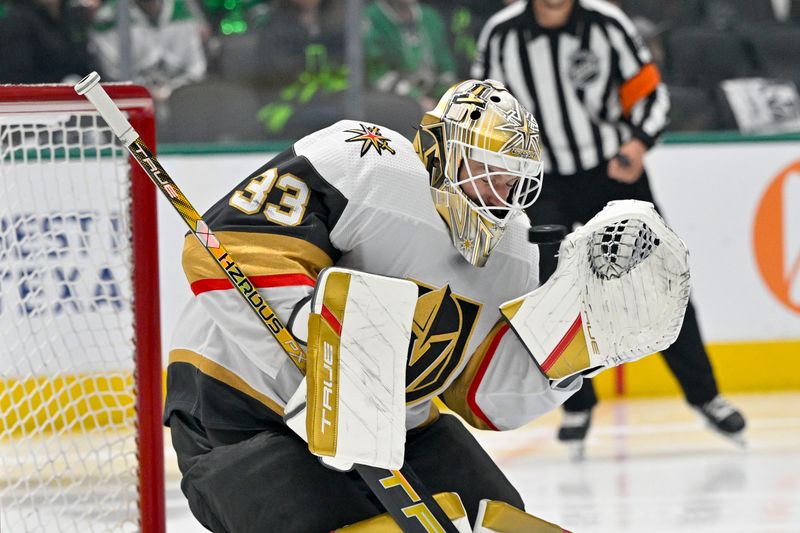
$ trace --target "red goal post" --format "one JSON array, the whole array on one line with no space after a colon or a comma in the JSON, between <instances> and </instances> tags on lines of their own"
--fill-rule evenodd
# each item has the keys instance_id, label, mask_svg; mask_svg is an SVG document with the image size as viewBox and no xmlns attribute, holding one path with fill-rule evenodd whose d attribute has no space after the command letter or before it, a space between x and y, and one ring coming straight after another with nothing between
<instances>
[{"instance_id":1,"label":"red goal post","mask_svg":"<svg viewBox=\"0 0 800 533\"><path fill-rule=\"evenodd\" d=\"M85 98L76 94L71 85L0 85L0 413L0 530L16 531L133 531L165 533L161 362L156 197L155 187ZM146 88L129 84L108 84L106 90L150 147L155 145L154 108Z\"/></svg>"}]
</instances>

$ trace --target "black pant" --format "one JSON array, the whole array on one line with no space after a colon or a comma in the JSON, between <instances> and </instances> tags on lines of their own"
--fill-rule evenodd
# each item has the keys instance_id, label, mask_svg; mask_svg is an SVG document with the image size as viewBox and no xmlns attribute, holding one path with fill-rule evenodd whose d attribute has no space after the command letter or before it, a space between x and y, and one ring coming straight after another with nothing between
<instances>
[{"instance_id":1,"label":"black pant","mask_svg":"<svg viewBox=\"0 0 800 533\"><path fill-rule=\"evenodd\" d=\"M217 533L263 533L272 532L323 533L386 512L356 472L341 473L326 468L309 452L306 444L285 426L277 424L269 429L249 434L242 433L206 431L195 418L180 411L174 411L169 420L173 444L183 476L181 486L193 514L205 527ZM452 415L444 415L424 428L408 431L405 458L431 493L454 492L459 494L471 521L475 520L480 500L484 498L506 502L523 510L523 500L493 461L461 423Z\"/></svg>"},{"instance_id":2,"label":"black pant","mask_svg":"<svg viewBox=\"0 0 800 533\"><path fill-rule=\"evenodd\" d=\"M586 222L604 207L610 200L631 199L647 201L655 204L646 173L635 184L624 184L608 178L604 165L596 169L569 176L546 175L542 192L539 198L527 212L533 224L563 224L571 231L574 224ZM665 361L682 388L687 401L693 405L701 405L716 396L718 391L712 368L703 344L694 308L690 301L686 312L682 328L676 341L668 348L663 351ZM566 411L582 411L596 406L597 398L591 380L585 379L583 387L563 404ZM543 284L556 269L558 244L540 245L540 277Z\"/></svg>"}]
</instances>

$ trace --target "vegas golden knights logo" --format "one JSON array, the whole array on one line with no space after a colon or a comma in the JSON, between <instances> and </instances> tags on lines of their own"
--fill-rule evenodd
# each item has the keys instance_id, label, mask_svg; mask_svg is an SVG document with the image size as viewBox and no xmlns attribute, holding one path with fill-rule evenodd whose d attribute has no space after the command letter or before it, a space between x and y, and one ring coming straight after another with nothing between
<instances>
[{"instance_id":1,"label":"vegas golden knights logo","mask_svg":"<svg viewBox=\"0 0 800 533\"><path fill-rule=\"evenodd\" d=\"M412 327L412 334L408 357L406 401L412 403L422 400L437 392L459 365L463 358L470 338L476 325L481 308L480 304L453 293L448 285L438 290L418 283L419 295Z\"/></svg>"},{"instance_id":2,"label":"vegas golden knights logo","mask_svg":"<svg viewBox=\"0 0 800 533\"><path fill-rule=\"evenodd\" d=\"M384 150L395 156L396 152L389 144L390 140L381 133L380 129L376 126L367 126L359 123L360 129L345 130L346 133L354 133L354 136L345 140L345 142L362 142L360 157L364 157L370 148L374 148L378 155L382 155Z\"/></svg>"}]
</instances>

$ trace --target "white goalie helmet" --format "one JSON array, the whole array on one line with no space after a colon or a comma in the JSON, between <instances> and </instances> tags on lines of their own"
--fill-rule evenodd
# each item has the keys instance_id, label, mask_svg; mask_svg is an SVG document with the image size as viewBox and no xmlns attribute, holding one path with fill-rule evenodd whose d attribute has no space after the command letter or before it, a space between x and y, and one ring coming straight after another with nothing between
<instances>
[{"instance_id":1,"label":"white goalie helmet","mask_svg":"<svg viewBox=\"0 0 800 533\"><path fill-rule=\"evenodd\" d=\"M523 108L501 83L493 80L467 80L450 88L434 109L425 114L414 141L414 147L430 175L433 199L437 210L448 225L454 245L471 264L482 267L498 243L509 221L519 215L537 199L541 188L543 169L538 125L532 114Z\"/></svg>"}]
</instances>

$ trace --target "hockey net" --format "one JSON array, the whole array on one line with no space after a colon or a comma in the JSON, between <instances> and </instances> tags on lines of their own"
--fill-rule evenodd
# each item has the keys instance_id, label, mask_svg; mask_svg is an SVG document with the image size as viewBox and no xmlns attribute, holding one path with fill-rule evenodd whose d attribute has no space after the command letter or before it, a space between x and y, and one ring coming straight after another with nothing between
<instances>
[{"instance_id":1,"label":"hockey net","mask_svg":"<svg viewBox=\"0 0 800 533\"><path fill-rule=\"evenodd\" d=\"M128 157L127 153L89 103L67 86L0 86L0 531L17 533L46 531L71 532L110 531L164 533L162 429L160 424L161 400L155 189ZM144 88L131 85L108 86L109 92L150 146L154 145L153 103Z\"/></svg>"}]
</instances>

